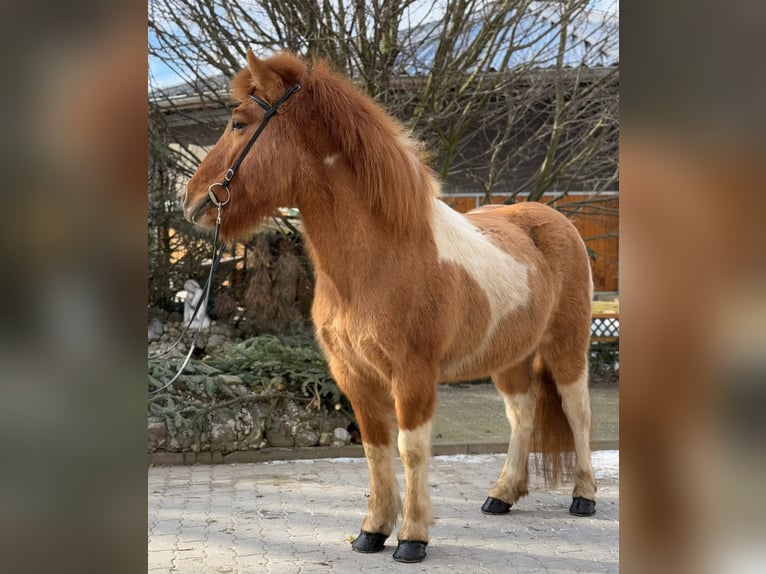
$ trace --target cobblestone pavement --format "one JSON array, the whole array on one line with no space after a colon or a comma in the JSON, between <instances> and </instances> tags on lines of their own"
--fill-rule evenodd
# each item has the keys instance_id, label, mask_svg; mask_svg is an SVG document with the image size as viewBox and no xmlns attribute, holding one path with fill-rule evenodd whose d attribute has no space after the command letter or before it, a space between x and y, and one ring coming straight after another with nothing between
<instances>
[{"instance_id":1,"label":"cobblestone pavement","mask_svg":"<svg viewBox=\"0 0 766 574\"><path fill-rule=\"evenodd\" d=\"M367 505L368 473L365 459L294 460L261 463L155 467L148 470L149 512L148 570L153 573L285 573L332 572L353 574L398 572L469 573L509 572L522 573L618 573L618 452L598 451L592 454L599 487L596 515L586 518L569 516L571 485L547 491L532 471L530 494L504 516L484 516L479 509L505 461L503 455L464 455L435 457L431 459L429 480L435 518L426 560L418 564L398 564L390 557L396 545L395 532L382 553L367 555L351 552L350 542L357 534ZM396 459L400 487L404 484L402 466Z\"/></svg>"}]
</instances>

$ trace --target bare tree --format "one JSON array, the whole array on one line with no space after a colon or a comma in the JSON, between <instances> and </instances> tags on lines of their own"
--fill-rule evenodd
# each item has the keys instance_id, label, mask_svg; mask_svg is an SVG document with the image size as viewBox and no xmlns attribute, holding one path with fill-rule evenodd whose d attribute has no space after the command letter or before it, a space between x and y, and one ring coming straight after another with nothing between
<instances>
[{"instance_id":1,"label":"bare tree","mask_svg":"<svg viewBox=\"0 0 766 574\"><path fill-rule=\"evenodd\" d=\"M515 192L530 192L536 200L547 190L565 191L586 182L591 189L608 189L616 184L617 68L593 65L612 63L617 45L615 22L604 17L599 24L592 0L541 1L537 0L444 0L441 4L414 0L377 0L373 2L325 0L274 1L196 0L152 0L149 11L150 55L178 72L208 103L218 98L221 106L229 105L219 79L232 76L242 65L247 47L267 53L284 47L304 55L327 58L339 69L355 78L363 88L405 122L434 153L437 170L446 181L473 182L488 195L513 182ZM477 146L476 136L481 135L485 141Z\"/></svg>"},{"instance_id":2,"label":"bare tree","mask_svg":"<svg viewBox=\"0 0 766 574\"><path fill-rule=\"evenodd\" d=\"M149 229L148 244L150 253L148 274L149 300L153 306L167 308L171 305L173 293L171 289L170 262L172 247L171 229L178 210L177 199L175 192L179 173L175 168L175 162L169 146L170 138L167 130L156 112L150 114L148 141L149 149L148 179L149 195Z\"/></svg>"},{"instance_id":3,"label":"bare tree","mask_svg":"<svg viewBox=\"0 0 766 574\"><path fill-rule=\"evenodd\" d=\"M547 190L564 194L571 189L614 190L617 182L618 70L616 65L592 66L594 62L614 64L617 36L613 23L593 12L588 1L570 0L542 6L540 2L496 3L478 18L465 18L465 11L472 3L464 1L446 13L433 65L419 93L420 105L414 109L412 126L439 152L440 172L444 180L483 190L487 199L497 191L512 196L525 192L538 201ZM473 27L475 34L467 34Z\"/></svg>"}]
</instances>

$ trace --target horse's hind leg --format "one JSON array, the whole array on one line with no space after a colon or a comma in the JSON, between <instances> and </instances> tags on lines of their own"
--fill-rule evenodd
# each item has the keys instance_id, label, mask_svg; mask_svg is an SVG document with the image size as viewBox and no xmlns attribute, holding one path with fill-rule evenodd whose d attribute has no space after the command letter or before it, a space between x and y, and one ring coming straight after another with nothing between
<instances>
[{"instance_id":1,"label":"horse's hind leg","mask_svg":"<svg viewBox=\"0 0 766 574\"><path fill-rule=\"evenodd\" d=\"M591 413L588 378L587 352L570 351L564 347L554 352L543 350L543 356L550 366L561 400L562 407L572 431L576 456L573 497L570 513L580 516L589 516L595 513L595 499L596 485L591 460L590 439Z\"/></svg>"},{"instance_id":2,"label":"horse's hind leg","mask_svg":"<svg viewBox=\"0 0 766 574\"><path fill-rule=\"evenodd\" d=\"M531 358L504 372L493 374L492 379L504 400L508 419L511 427L511 432L507 457L498 480L481 509L486 514L503 514L508 512L513 503L528 493L528 458L531 446L535 409L535 397L530 378Z\"/></svg>"},{"instance_id":3,"label":"horse's hind leg","mask_svg":"<svg viewBox=\"0 0 766 574\"><path fill-rule=\"evenodd\" d=\"M360 534L352 543L352 549L357 552L368 553L377 552L384 549L385 542L393 530L401 507L401 500L393 466L394 446L391 431L393 408L393 401L384 386L374 379L366 379L330 359L330 366L333 374L340 387L349 399L358 422L370 474L370 495L368 503L368 511L363 521Z\"/></svg>"},{"instance_id":4,"label":"horse's hind leg","mask_svg":"<svg viewBox=\"0 0 766 574\"><path fill-rule=\"evenodd\" d=\"M590 436L591 416L590 401L588 387L587 366L582 375L571 384L556 384L562 399L562 406L572 429L576 453L575 484L573 492L573 501L569 511L573 514L583 516L589 516L595 513L595 497L596 487L594 475L591 463Z\"/></svg>"}]
</instances>

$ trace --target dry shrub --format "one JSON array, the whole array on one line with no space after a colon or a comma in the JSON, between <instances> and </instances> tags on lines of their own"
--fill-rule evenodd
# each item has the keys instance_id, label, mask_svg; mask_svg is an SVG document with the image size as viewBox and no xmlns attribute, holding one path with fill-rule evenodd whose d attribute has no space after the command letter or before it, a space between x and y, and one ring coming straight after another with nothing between
<instances>
[{"instance_id":1,"label":"dry shrub","mask_svg":"<svg viewBox=\"0 0 766 574\"><path fill-rule=\"evenodd\" d=\"M229 320L235 315L237 308L237 301L226 291L222 291L216 295L212 311L213 316L217 319Z\"/></svg>"},{"instance_id":2,"label":"dry shrub","mask_svg":"<svg viewBox=\"0 0 766 574\"><path fill-rule=\"evenodd\" d=\"M302 241L293 234L287 235L275 229L264 229L253 238L248 246L246 285L244 299L246 327L252 334L269 333L288 333L304 327L305 321L300 308L300 301L312 288L308 267L303 251Z\"/></svg>"}]
</instances>

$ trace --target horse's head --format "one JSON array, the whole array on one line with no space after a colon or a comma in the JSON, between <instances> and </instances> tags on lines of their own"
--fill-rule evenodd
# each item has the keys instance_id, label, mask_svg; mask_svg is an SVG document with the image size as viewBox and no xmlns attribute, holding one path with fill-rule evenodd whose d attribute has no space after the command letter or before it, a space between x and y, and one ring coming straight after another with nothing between
<instances>
[{"instance_id":1,"label":"horse's head","mask_svg":"<svg viewBox=\"0 0 766 574\"><path fill-rule=\"evenodd\" d=\"M232 95L242 103L232 112L231 121L217 143L202 162L187 186L184 209L187 220L204 227L214 227L218 203L222 203L221 237L243 237L279 207L299 207L305 217L319 209L324 213L335 213L337 205L355 205L357 216L363 209L398 230L411 230L414 220L429 209L430 198L438 193L438 186L422 159L418 146L410 141L401 126L348 79L332 71L326 62L313 62L310 72L295 55L283 53L261 61L248 51L248 66L232 79Z\"/></svg>"},{"instance_id":2,"label":"horse's head","mask_svg":"<svg viewBox=\"0 0 766 574\"><path fill-rule=\"evenodd\" d=\"M291 88L303 82L306 70L302 62L292 55L280 54L261 61L249 50L247 56L248 66L232 79L232 94L242 103L233 110L230 121L221 137L202 162L188 184L184 201L184 214L188 220L203 227L214 227L217 211L215 199L223 204L221 232L224 237L242 236L255 227L278 207L295 205L298 186L308 161L304 134L299 120L302 92L290 92ZM227 186L222 184L227 171L235 165L240 157L241 163ZM278 112L265 122L269 108L279 104ZM260 127L262 131L246 153L246 147Z\"/></svg>"}]
</instances>

